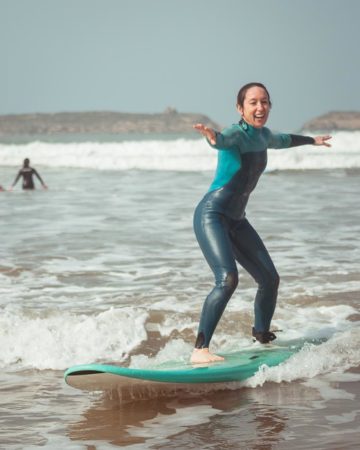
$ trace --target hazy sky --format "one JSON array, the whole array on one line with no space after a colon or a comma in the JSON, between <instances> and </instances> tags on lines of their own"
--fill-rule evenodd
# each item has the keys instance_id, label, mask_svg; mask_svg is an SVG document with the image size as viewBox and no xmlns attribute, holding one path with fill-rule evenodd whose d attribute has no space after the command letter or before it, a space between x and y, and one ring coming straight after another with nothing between
<instances>
[{"instance_id":1,"label":"hazy sky","mask_svg":"<svg viewBox=\"0 0 360 450\"><path fill-rule=\"evenodd\" d=\"M206 114L223 126L237 121L235 104L238 88L250 81L260 81L266 84L271 93L273 104L269 125L277 130L292 131L300 128L305 121L332 110L360 110L360 0L60 0L0 0L0 114L67 111L108 110L127 112L162 112L168 105L182 112L198 112Z\"/></svg>"}]
</instances>

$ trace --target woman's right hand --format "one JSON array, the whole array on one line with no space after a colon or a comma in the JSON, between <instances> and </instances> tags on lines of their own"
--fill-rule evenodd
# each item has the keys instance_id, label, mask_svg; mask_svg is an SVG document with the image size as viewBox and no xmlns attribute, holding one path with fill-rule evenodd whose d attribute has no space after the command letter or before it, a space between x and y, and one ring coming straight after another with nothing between
<instances>
[{"instance_id":1,"label":"woman's right hand","mask_svg":"<svg viewBox=\"0 0 360 450\"><path fill-rule=\"evenodd\" d=\"M216 131L211 128L207 127L204 125L200 123L196 124L192 127L195 129L200 133L207 138L210 143L210 144L215 145L216 143Z\"/></svg>"}]
</instances>

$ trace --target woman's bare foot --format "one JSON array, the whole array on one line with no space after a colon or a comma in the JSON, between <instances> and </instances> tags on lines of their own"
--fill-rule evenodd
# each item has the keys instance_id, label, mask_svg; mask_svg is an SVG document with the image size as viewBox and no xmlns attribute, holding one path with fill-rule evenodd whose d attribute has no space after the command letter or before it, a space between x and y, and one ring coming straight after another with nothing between
<instances>
[{"instance_id":1,"label":"woman's bare foot","mask_svg":"<svg viewBox=\"0 0 360 450\"><path fill-rule=\"evenodd\" d=\"M199 349L195 348L193 351L190 361L192 363L198 364L201 363L207 363L212 362L223 361L224 359L223 357L210 353L208 348L203 348Z\"/></svg>"}]
</instances>

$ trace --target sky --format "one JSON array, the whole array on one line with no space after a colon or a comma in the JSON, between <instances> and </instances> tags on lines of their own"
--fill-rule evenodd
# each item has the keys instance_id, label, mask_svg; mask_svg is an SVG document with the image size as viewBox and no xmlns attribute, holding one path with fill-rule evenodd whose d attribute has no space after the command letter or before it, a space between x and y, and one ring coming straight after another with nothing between
<instances>
[{"instance_id":1,"label":"sky","mask_svg":"<svg viewBox=\"0 0 360 450\"><path fill-rule=\"evenodd\" d=\"M140 113L159 113L171 106L179 111L205 114L222 126L237 122L236 97L241 86L251 81L259 81L265 84L270 92L273 106L268 124L273 129L290 132L300 129L306 121L330 111L360 111L360 0L68 0L0 0L0 114L76 111L114 111Z\"/></svg>"}]
</instances>

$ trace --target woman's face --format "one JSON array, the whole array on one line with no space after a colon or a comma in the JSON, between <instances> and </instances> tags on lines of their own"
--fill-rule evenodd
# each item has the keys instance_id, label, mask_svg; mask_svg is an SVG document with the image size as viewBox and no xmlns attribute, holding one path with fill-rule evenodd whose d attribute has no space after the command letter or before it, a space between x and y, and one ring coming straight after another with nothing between
<instances>
[{"instance_id":1,"label":"woman's face","mask_svg":"<svg viewBox=\"0 0 360 450\"><path fill-rule=\"evenodd\" d=\"M265 90L260 87L255 86L250 88L246 91L244 102L242 106L237 104L237 109L242 116L245 121L250 125L256 128L260 128L264 126L268 118L271 106L269 100L268 96Z\"/></svg>"}]
</instances>

